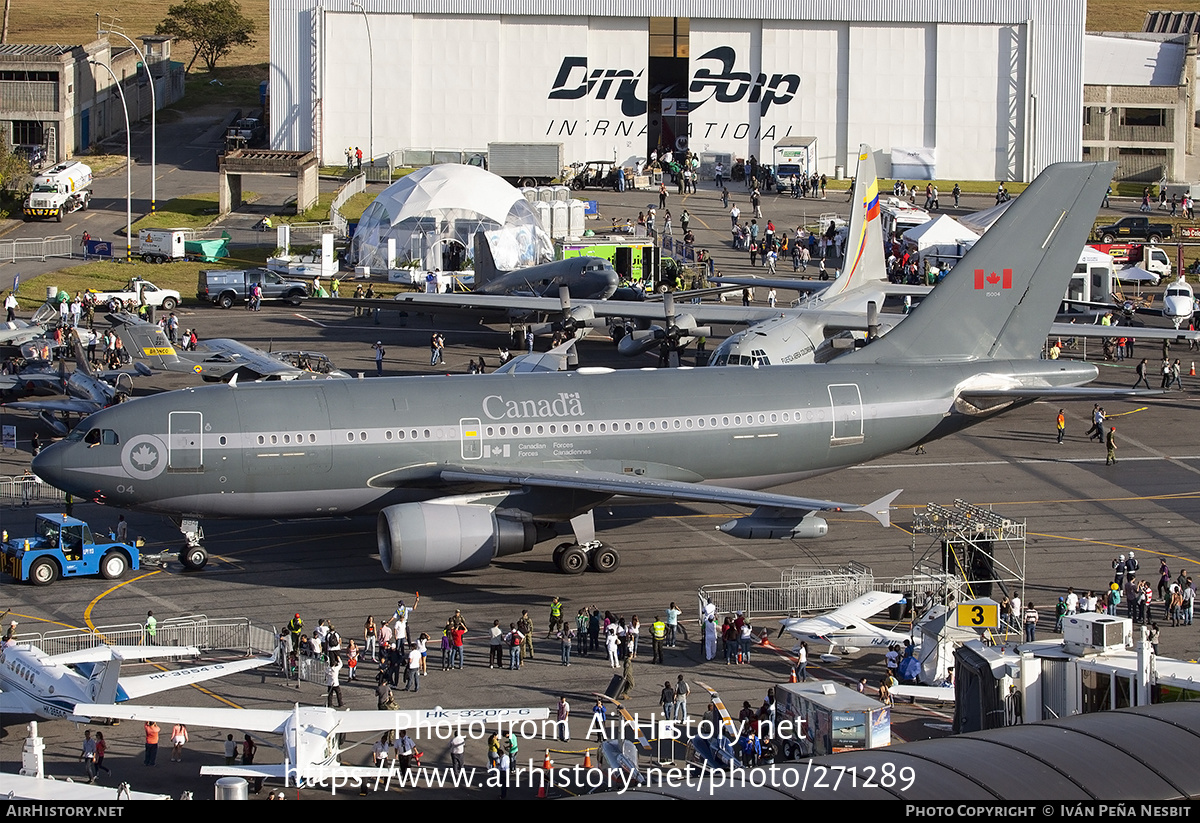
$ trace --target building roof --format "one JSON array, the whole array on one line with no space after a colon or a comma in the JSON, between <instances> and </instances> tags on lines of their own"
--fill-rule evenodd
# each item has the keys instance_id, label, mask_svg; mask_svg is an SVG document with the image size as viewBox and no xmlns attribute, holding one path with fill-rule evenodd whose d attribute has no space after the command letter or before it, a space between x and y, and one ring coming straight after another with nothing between
<instances>
[{"instance_id":1,"label":"building roof","mask_svg":"<svg viewBox=\"0 0 1200 823\"><path fill-rule=\"evenodd\" d=\"M1132 37L1115 34L1089 34L1085 34L1084 55L1084 84L1095 86L1179 86L1186 80L1183 76L1187 51L1186 44L1157 37Z\"/></svg>"},{"instance_id":2,"label":"building roof","mask_svg":"<svg viewBox=\"0 0 1200 823\"><path fill-rule=\"evenodd\" d=\"M1147 32L1179 34L1185 33L1200 34L1200 12L1147 11L1143 31Z\"/></svg>"},{"instance_id":3,"label":"building roof","mask_svg":"<svg viewBox=\"0 0 1200 823\"><path fill-rule=\"evenodd\" d=\"M0 59L25 59L32 58L39 59L54 58L68 53L81 46L77 45L56 45L18 44L0 44Z\"/></svg>"}]
</instances>

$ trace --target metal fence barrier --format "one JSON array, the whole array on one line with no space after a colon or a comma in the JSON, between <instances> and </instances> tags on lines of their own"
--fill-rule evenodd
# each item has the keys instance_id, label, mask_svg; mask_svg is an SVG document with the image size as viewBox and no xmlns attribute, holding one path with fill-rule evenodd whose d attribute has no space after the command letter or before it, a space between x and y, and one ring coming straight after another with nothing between
<instances>
[{"instance_id":1,"label":"metal fence barrier","mask_svg":"<svg viewBox=\"0 0 1200 823\"><path fill-rule=\"evenodd\" d=\"M27 504L33 505L50 503L59 504L65 502L65 494L60 490L31 475L32 476L0 477L0 503L13 506Z\"/></svg>"},{"instance_id":2,"label":"metal fence barrier","mask_svg":"<svg viewBox=\"0 0 1200 823\"><path fill-rule=\"evenodd\" d=\"M337 237L338 231L333 222L314 222L292 223L289 227L291 245L320 245L322 235L329 232Z\"/></svg>"},{"instance_id":3,"label":"metal fence barrier","mask_svg":"<svg viewBox=\"0 0 1200 823\"><path fill-rule=\"evenodd\" d=\"M24 260L35 259L43 261L48 257L72 257L75 246L73 238L69 236L55 236L39 239L17 239L0 241L0 261L14 262L18 260Z\"/></svg>"},{"instance_id":4,"label":"metal fence barrier","mask_svg":"<svg viewBox=\"0 0 1200 823\"><path fill-rule=\"evenodd\" d=\"M750 619L767 616L792 616L835 609L874 589L876 580L870 568L853 561L835 568L794 566L782 572L779 581L723 584L702 587L697 594L701 613L709 599L720 613L742 612Z\"/></svg>"},{"instance_id":5,"label":"metal fence barrier","mask_svg":"<svg viewBox=\"0 0 1200 823\"><path fill-rule=\"evenodd\" d=\"M204 615L190 615L161 620L157 625L153 645L164 646L197 646L202 652L225 651L246 655L253 654L271 654L274 650L276 633L271 629L254 626L248 618L210 619ZM21 632L18 639L21 643L34 643L49 655L53 655L93 648L103 645L145 645L151 643L143 624L118 624L111 626L97 627L94 632L72 630L55 630L38 634Z\"/></svg>"}]
</instances>

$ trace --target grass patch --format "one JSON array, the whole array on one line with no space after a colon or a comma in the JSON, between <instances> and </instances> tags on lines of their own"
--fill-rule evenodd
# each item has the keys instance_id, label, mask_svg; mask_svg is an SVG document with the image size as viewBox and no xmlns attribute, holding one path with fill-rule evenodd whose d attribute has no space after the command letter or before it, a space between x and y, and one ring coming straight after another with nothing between
<instances>
[{"instance_id":1,"label":"grass patch","mask_svg":"<svg viewBox=\"0 0 1200 823\"><path fill-rule=\"evenodd\" d=\"M238 65L220 66L213 72L197 70L187 74L184 98L172 104L172 108L186 111L210 105L227 105L241 108L245 117L260 108L260 83L268 78L268 63L251 65Z\"/></svg>"},{"instance_id":2,"label":"grass patch","mask_svg":"<svg viewBox=\"0 0 1200 823\"><path fill-rule=\"evenodd\" d=\"M365 210L376 198L378 194L368 191L364 191L353 196L343 204L340 210L343 216L350 220L356 220L360 218Z\"/></svg>"},{"instance_id":3,"label":"grass patch","mask_svg":"<svg viewBox=\"0 0 1200 823\"><path fill-rule=\"evenodd\" d=\"M183 228L200 229L211 225L218 217L219 200L216 192L183 196L168 200L155 212L144 216L133 223L133 230L152 228ZM253 192L243 192L243 202L252 202L259 196Z\"/></svg>"}]
</instances>

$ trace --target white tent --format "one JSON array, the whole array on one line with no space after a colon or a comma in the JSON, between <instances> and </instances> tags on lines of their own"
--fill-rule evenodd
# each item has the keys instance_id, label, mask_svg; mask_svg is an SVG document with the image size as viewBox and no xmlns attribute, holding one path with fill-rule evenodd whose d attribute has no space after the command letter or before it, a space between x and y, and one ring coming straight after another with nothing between
<instances>
[{"instance_id":1,"label":"white tent","mask_svg":"<svg viewBox=\"0 0 1200 823\"><path fill-rule=\"evenodd\" d=\"M964 227L951 217L943 214L932 220L908 230L901 236L906 247L916 248L919 264L923 264L927 258L938 268L953 265L980 236L976 233Z\"/></svg>"},{"instance_id":2,"label":"white tent","mask_svg":"<svg viewBox=\"0 0 1200 823\"><path fill-rule=\"evenodd\" d=\"M553 245L534 208L517 189L499 177L477 167L455 164L440 164L420 169L388 186L364 212L354 235L352 247L357 264L383 269L396 262L387 260L388 239L394 239L396 257L402 262L416 258L424 269L448 269L447 259L462 259L472 253L474 235L481 231L489 238L497 267L508 270L552 259Z\"/></svg>"},{"instance_id":3,"label":"white tent","mask_svg":"<svg viewBox=\"0 0 1200 823\"><path fill-rule=\"evenodd\" d=\"M981 235L989 229L1010 206L1016 200L1010 199L999 204L980 211L964 215L958 218L960 224Z\"/></svg>"}]
</instances>

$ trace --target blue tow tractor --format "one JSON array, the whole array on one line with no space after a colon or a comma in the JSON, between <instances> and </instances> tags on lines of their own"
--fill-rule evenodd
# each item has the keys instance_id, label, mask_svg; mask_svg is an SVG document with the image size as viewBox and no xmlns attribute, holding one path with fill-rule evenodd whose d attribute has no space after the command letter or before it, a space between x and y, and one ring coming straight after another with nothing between
<instances>
[{"instance_id":1,"label":"blue tow tractor","mask_svg":"<svg viewBox=\"0 0 1200 823\"><path fill-rule=\"evenodd\" d=\"M97 542L89 525L84 521L59 513L37 514L34 536L11 538L4 532L0 568L18 581L27 581L38 586L48 586L60 577L89 576L98 575L106 579L119 579L128 570L138 570L143 560L152 560L164 565L157 556L142 556L140 549L143 542L139 537L135 545L117 541L112 533L107 540Z\"/></svg>"}]
</instances>

